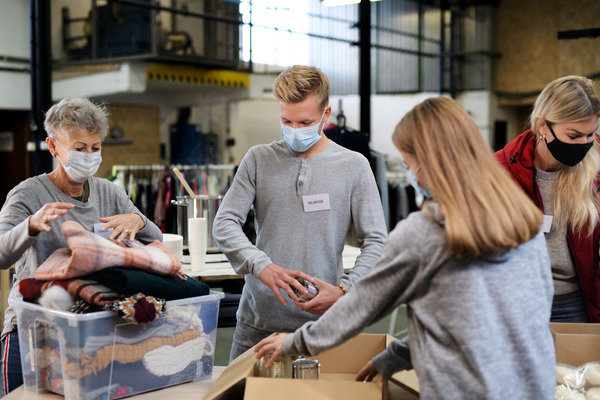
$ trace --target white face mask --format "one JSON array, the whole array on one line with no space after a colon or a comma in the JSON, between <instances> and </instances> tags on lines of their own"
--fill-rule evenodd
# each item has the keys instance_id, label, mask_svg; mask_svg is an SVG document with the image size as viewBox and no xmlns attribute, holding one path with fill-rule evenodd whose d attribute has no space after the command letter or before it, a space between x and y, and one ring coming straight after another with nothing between
<instances>
[{"instance_id":1,"label":"white face mask","mask_svg":"<svg viewBox=\"0 0 600 400\"><path fill-rule=\"evenodd\" d=\"M303 152L309 150L320 138L320 134L319 129L326 110L325 109L319 121L316 125L299 128L295 128L281 123L281 134L284 138L285 142L296 152Z\"/></svg>"},{"instance_id":2,"label":"white face mask","mask_svg":"<svg viewBox=\"0 0 600 400\"><path fill-rule=\"evenodd\" d=\"M63 147L57 140L54 141L63 149L68 151L67 160L66 164L61 164L69 177L76 182L81 183L92 177L97 171L102 161L101 152L99 151L91 153L68 150ZM57 157L59 163L61 159Z\"/></svg>"}]
</instances>

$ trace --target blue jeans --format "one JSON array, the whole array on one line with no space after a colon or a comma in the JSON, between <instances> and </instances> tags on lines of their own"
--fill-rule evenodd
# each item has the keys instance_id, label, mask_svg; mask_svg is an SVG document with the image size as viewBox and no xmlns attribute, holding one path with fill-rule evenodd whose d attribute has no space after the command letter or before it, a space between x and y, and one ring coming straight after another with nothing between
<instances>
[{"instance_id":1,"label":"blue jeans","mask_svg":"<svg viewBox=\"0 0 600 400\"><path fill-rule=\"evenodd\" d=\"M586 323L590 323L590 318L582 296L577 296L572 298L561 300L554 300L552 306L551 322L563 322Z\"/></svg>"},{"instance_id":2,"label":"blue jeans","mask_svg":"<svg viewBox=\"0 0 600 400\"><path fill-rule=\"evenodd\" d=\"M2 357L0 367L2 378L2 390L1 395L2 397L23 384L23 378L21 364L18 334L16 329L6 335L1 341L2 349Z\"/></svg>"}]
</instances>

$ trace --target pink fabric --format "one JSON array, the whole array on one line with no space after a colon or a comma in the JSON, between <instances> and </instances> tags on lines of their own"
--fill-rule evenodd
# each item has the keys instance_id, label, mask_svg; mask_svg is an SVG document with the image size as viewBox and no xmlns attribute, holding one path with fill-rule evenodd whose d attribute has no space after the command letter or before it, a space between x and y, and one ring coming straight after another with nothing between
<instances>
[{"instance_id":1,"label":"pink fabric","mask_svg":"<svg viewBox=\"0 0 600 400\"><path fill-rule=\"evenodd\" d=\"M117 244L94 233L86 231L79 223L72 221L65 221L62 226L62 232L65 237L69 247L56 250L40 265L35 274L35 279L42 280L68 279L83 276L106 268L118 266L136 268L162 275L175 275L181 270L181 264L177 256L173 253L159 241L155 241L147 245L133 242L131 247Z\"/></svg>"}]
</instances>

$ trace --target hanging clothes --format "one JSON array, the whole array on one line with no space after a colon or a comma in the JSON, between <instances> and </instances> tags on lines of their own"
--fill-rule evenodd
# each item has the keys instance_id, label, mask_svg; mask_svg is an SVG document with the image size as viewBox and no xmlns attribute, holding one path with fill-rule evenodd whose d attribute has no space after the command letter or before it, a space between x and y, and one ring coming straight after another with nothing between
<instances>
[{"instance_id":1,"label":"hanging clothes","mask_svg":"<svg viewBox=\"0 0 600 400\"><path fill-rule=\"evenodd\" d=\"M365 133L342 126L337 125L323 131L325 132L326 137L345 148L361 153L369 162L374 173L376 167L371 155L368 136Z\"/></svg>"}]
</instances>

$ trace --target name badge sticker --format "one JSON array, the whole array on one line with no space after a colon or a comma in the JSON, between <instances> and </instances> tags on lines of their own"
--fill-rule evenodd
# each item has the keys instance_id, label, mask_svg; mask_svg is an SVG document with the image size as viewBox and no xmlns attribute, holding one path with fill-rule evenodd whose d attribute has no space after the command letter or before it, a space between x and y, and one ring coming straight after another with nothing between
<instances>
[{"instance_id":1,"label":"name badge sticker","mask_svg":"<svg viewBox=\"0 0 600 400\"><path fill-rule=\"evenodd\" d=\"M544 233L549 233L551 229L553 218L553 216L549 215L544 215L543 218L542 226L541 228Z\"/></svg>"},{"instance_id":2,"label":"name badge sticker","mask_svg":"<svg viewBox=\"0 0 600 400\"><path fill-rule=\"evenodd\" d=\"M303 196L303 206L305 212L312 212L316 211L329 210L331 209L329 196L326 192L325 194L309 195Z\"/></svg>"}]
</instances>

